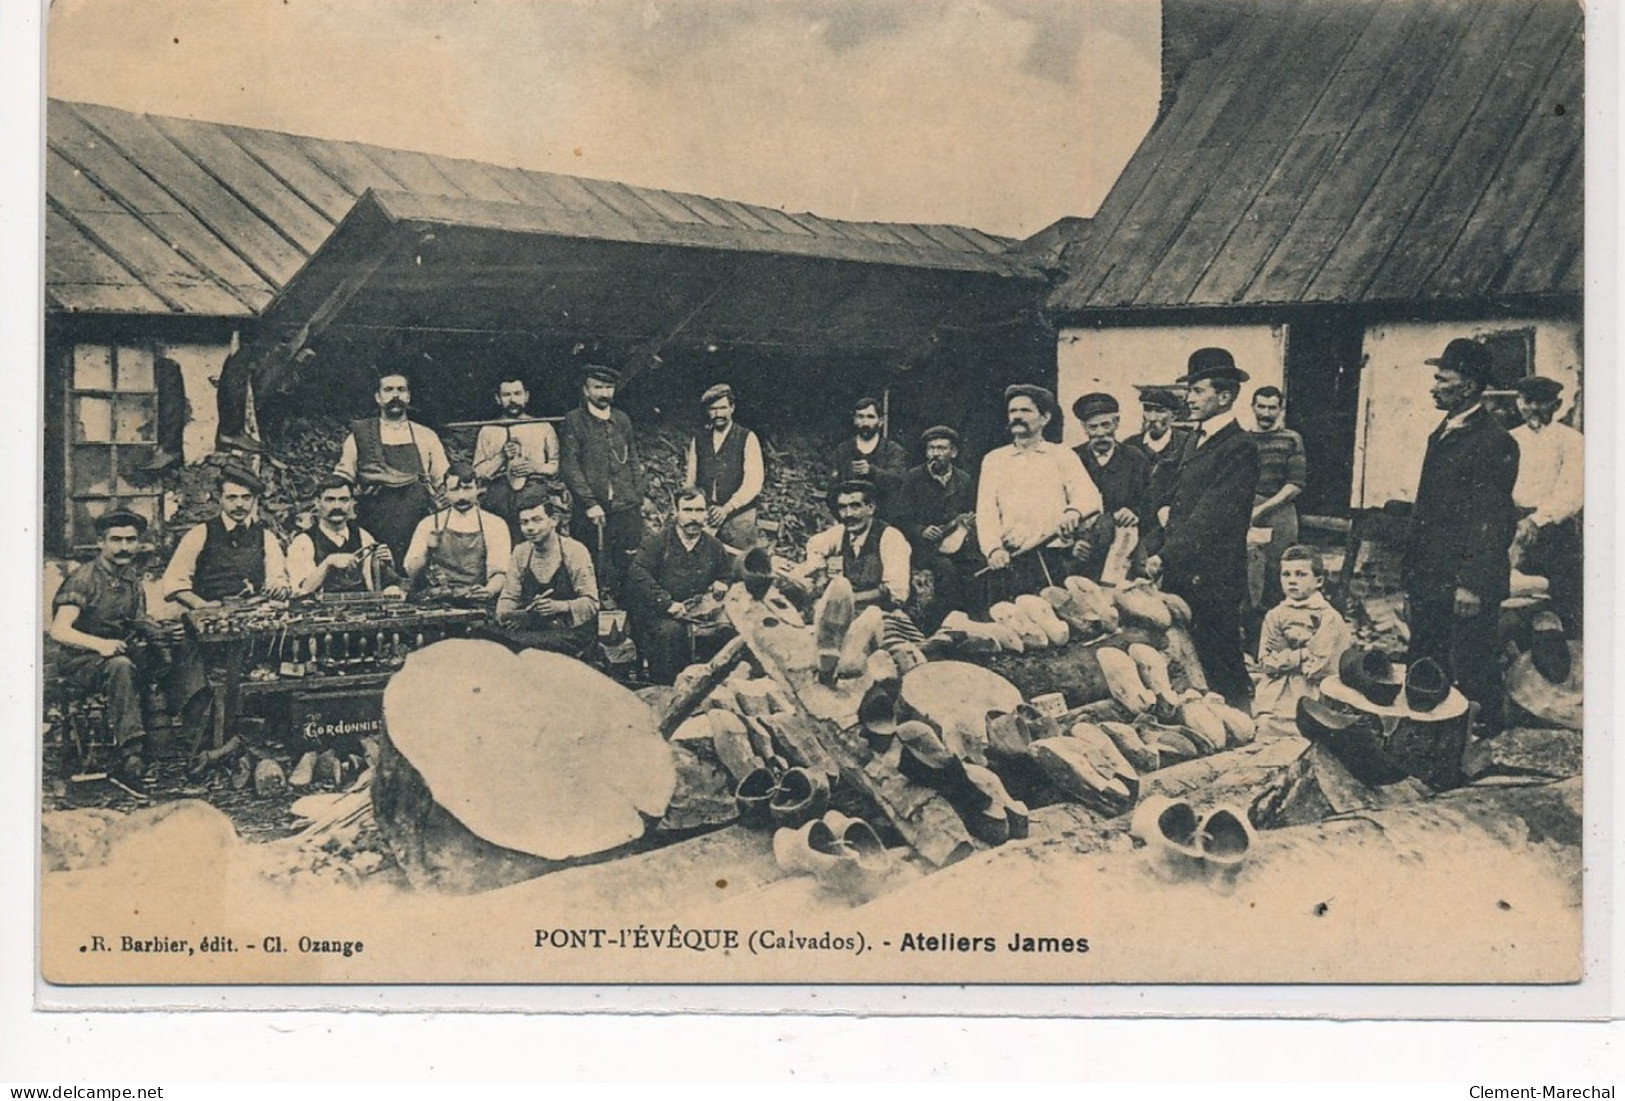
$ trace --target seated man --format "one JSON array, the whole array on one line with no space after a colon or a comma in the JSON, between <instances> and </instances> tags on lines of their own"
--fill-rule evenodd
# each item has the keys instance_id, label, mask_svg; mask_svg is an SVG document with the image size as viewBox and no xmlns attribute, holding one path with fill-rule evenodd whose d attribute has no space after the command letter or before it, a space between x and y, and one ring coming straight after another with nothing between
<instances>
[{"instance_id":1,"label":"seated man","mask_svg":"<svg viewBox=\"0 0 1625 1101\"><path fill-rule=\"evenodd\" d=\"M512 553L511 540L507 525L499 516L478 507L479 490L472 464L457 461L448 467L444 485L450 507L424 518L415 528L406 557L404 569L414 588L451 596L469 595L493 601L502 591Z\"/></svg>"},{"instance_id":2,"label":"seated man","mask_svg":"<svg viewBox=\"0 0 1625 1101\"><path fill-rule=\"evenodd\" d=\"M258 595L285 597L290 592L283 550L275 534L257 519L256 504L265 487L256 476L244 470L226 468L217 477L220 515L189 530L179 542L161 581L165 597L190 609L216 605L228 598Z\"/></svg>"},{"instance_id":3,"label":"seated man","mask_svg":"<svg viewBox=\"0 0 1625 1101\"><path fill-rule=\"evenodd\" d=\"M354 484L339 476L329 476L319 484L316 504L317 524L293 538L288 548L288 569L295 595L308 595L320 591L331 593L377 591L393 588L399 580L389 548L353 522L356 504Z\"/></svg>"},{"instance_id":4,"label":"seated man","mask_svg":"<svg viewBox=\"0 0 1625 1101\"><path fill-rule=\"evenodd\" d=\"M497 639L515 647L544 649L580 657L596 642L599 593L591 557L586 547L559 531L559 524L571 516L572 501L569 491L557 483L528 485L515 504L525 541L513 551L505 583L497 604Z\"/></svg>"},{"instance_id":5,"label":"seated man","mask_svg":"<svg viewBox=\"0 0 1625 1101\"><path fill-rule=\"evenodd\" d=\"M144 687L161 679L172 711L180 712L189 724L198 724L206 715L212 698L195 655L171 662L160 643L166 633L148 617L144 592L135 561L139 543L148 528L145 518L120 508L96 519L99 547L97 558L72 570L55 595L49 634L64 649L56 664L68 690L81 694L99 692L107 697L107 720L126 776L137 777L145 770L147 722L143 715Z\"/></svg>"},{"instance_id":6,"label":"seated man","mask_svg":"<svg viewBox=\"0 0 1625 1101\"><path fill-rule=\"evenodd\" d=\"M974 591L981 588L972 581L984 565L975 534L976 480L956 464L960 439L955 429L938 425L923 432L926 463L911 469L903 478L897 499L897 526L911 542L918 568L930 571L935 592L930 603L941 611L933 620L952 610L971 611Z\"/></svg>"},{"instance_id":7,"label":"seated man","mask_svg":"<svg viewBox=\"0 0 1625 1101\"><path fill-rule=\"evenodd\" d=\"M708 595L721 596L734 573L734 560L720 540L707 532L708 502L704 491L688 486L676 496L674 521L664 530L648 536L632 560L628 576L632 635L649 668L651 679L669 684L686 664L699 659L694 646L697 627L711 640L721 639L728 632L705 629L719 620L717 615L705 616L697 605ZM720 614L720 603L713 609Z\"/></svg>"},{"instance_id":8,"label":"seated man","mask_svg":"<svg viewBox=\"0 0 1625 1101\"><path fill-rule=\"evenodd\" d=\"M856 479L841 482L830 492L827 503L840 522L808 539L805 562L790 571L791 579L821 590L833 576L846 576L853 590L855 603L859 609L874 604L890 610L906 603L910 590L911 548L901 532L875 517L877 495L873 482Z\"/></svg>"}]
</instances>

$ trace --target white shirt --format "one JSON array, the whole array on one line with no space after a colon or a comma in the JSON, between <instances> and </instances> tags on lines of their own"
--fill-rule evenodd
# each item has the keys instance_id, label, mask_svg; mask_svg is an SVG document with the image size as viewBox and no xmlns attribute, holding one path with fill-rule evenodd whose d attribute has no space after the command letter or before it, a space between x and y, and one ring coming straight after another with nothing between
<instances>
[{"instance_id":1,"label":"white shirt","mask_svg":"<svg viewBox=\"0 0 1625 1101\"><path fill-rule=\"evenodd\" d=\"M453 508L434 513L422 519L415 528L405 558L404 569L408 577L415 577L428 563L431 553L428 540L431 533L438 531L452 531L462 533L482 532L485 544L486 583L490 584L498 577L506 575L512 554L512 540L506 521L476 506L464 514Z\"/></svg>"},{"instance_id":2,"label":"white shirt","mask_svg":"<svg viewBox=\"0 0 1625 1101\"><path fill-rule=\"evenodd\" d=\"M1564 521L1580 513L1584 500L1584 438L1582 433L1564 424L1551 423L1537 431L1526 424L1513 429L1510 434L1519 446L1519 472L1513 495L1517 506L1534 509L1531 519L1540 526Z\"/></svg>"},{"instance_id":3,"label":"white shirt","mask_svg":"<svg viewBox=\"0 0 1625 1101\"><path fill-rule=\"evenodd\" d=\"M436 486L442 481L449 464L441 440L433 430L404 418L399 421L392 421L379 417L381 443L386 446L415 444L418 450L423 471ZM358 451L353 431L346 438L342 446L341 457L334 469L335 473L352 481L357 480Z\"/></svg>"},{"instance_id":4,"label":"white shirt","mask_svg":"<svg viewBox=\"0 0 1625 1101\"><path fill-rule=\"evenodd\" d=\"M207 524L198 524L189 530L178 543L163 575L161 585L164 596L170 600L178 593L192 590L197 561L207 541ZM265 587L271 588L288 586L288 573L284 553L276 537L268 528L264 528ZM223 515L219 518L227 531L234 531L239 525ZM251 521L256 517L251 513Z\"/></svg>"},{"instance_id":5,"label":"white shirt","mask_svg":"<svg viewBox=\"0 0 1625 1101\"><path fill-rule=\"evenodd\" d=\"M1142 433L1141 440L1146 448L1153 453L1162 453L1174 439L1174 434L1171 429L1158 439L1154 439L1147 433Z\"/></svg>"},{"instance_id":6,"label":"white shirt","mask_svg":"<svg viewBox=\"0 0 1625 1101\"><path fill-rule=\"evenodd\" d=\"M765 468L758 438L754 432L731 423L729 429L724 433L711 432L713 452L721 448L729 432L737 430L745 432L742 482L738 492L725 502L718 502L725 512L733 513L739 510L740 506L757 499L761 494L765 481ZM686 454L686 485L697 485L697 458L695 441L691 437ZM700 489L709 492L706 486Z\"/></svg>"},{"instance_id":7,"label":"white shirt","mask_svg":"<svg viewBox=\"0 0 1625 1101\"><path fill-rule=\"evenodd\" d=\"M316 591L313 578L321 564L317 561L314 541L308 532L301 532L290 541L287 556L288 575L297 593L306 594ZM341 545L347 541L351 530L349 524L343 530L335 530L319 523L318 527L333 542ZM359 533L359 547L365 548L376 543L375 538L364 529L357 529Z\"/></svg>"},{"instance_id":8,"label":"white shirt","mask_svg":"<svg viewBox=\"0 0 1625 1101\"><path fill-rule=\"evenodd\" d=\"M1447 416L1442 424L1441 436L1460 429L1465 425L1466 421L1482 408L1481 402L1476 402L1467 408L1456 414Z\"/></svg>"},{"instance_id":9,"label":"white shirt","mask_svg":"<svg viewBox=\"0 0 1625 1101\"><path fill-rule=\"evenodd\" d=\"M984 458L979 479L976 509L976 532L982 553L988 555L998 548L1017 549L1043 542L1054 544L1065 512L1071 509L1084 518L1102 509L1102 498L1080 459L1072 449L1043 440L1025 450L1009 445L993 450Z\"/></svg>"},{"instance_id":10,"label":"white shirt","mask_svg":"<svg viewBox=\"0 0 1625 1101\"><path fill-rule=\"evenodd\" d=\"M552 424L541 420L508 425L488 425L481 428L477 437L472 464L477 475L485 479L494 479L508 468L508 460L504 447L511 440L518 443L520 455L532 464L539 476L552 476L558 472L560 449L557 433Z\"/></svg>"},{"instance_id":11,"label":"white shirt","mask_svg":"<svg viewBox=\"0 0 1625 1101\"><path fill-rule=\"evenodd\" d=\"M1230 424L1237 422L1237 415L1233 407L1225 412L1203 421L1196 429L1196 447L1204 446L1216 434L1222 429Z\"/></svg>"},{"instance_id":12,"label":"white shirt","mask_svg":"<svg viewBox=\"0 0 1625 1101\"><path fill-rule=\"evenodd\" d=\"M882 535L877 549L882 568L882 583L894 599L900 603L906 601L909 595L911 575L911 547L906 537L894 527L887 526ZM845 529L843 525L837 524L815 534L808 539L805 562L792 573L805 580L821 570L827 575L830 560L841 560ZM872 538L874 531L872 527L865 537L854 542L854 553L861 551L868 538Z\"/></svg>"}]
</instances>

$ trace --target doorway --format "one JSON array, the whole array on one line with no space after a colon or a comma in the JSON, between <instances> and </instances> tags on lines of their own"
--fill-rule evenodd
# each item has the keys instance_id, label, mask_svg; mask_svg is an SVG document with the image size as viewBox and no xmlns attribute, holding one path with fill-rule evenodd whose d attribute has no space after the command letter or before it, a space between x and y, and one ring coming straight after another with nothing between
<instances>
[{"instance_id":1,"label":"doorway","mask_svg":"<svg viewBox=\"0 0 1625 1101\"><path fill-rule=\"evenodd\" d=\"M1308 467L1308 482L1298 502L1300 514L1347 518L1350 512L1362 352L1363 326L1345 311L1329 311L1292 320L1287 327L1284 377L1287 400L1287 425L1302 435Z\"/></svg>"}]
</instances>

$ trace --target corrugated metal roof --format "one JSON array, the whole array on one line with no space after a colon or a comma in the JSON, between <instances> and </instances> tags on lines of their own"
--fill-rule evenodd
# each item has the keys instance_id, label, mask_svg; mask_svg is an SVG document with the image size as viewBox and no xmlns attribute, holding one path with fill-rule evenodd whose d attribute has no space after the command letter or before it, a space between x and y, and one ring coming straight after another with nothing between
<instances>
[{"instance_id":1,"label":"corrugated metal roof","mask_svg":"<svg viewBox=\"0 0 1625 1101\"><path fill-rule=\"evenodd\" d=\"M656 243L683 242L881 263L976 268L1002 253L1011 242L963 227L834 221L724 200L427 154L213 123L138 114L109 107L53 100L48 105L46 292L47 310L238 317L255 316L305 263L367 189L526 207L522 221L590 238Z\"/></svg>"},{"instance_id":2,"label":"corrugated metal roof","mask_svg":"<svg viewBox=\"0 0 1625 1101\"><path fill-rule=\"evenodd\" d=\"M1583 282L1583 11L1571 0L1280 0L1240 5L1242 15L1210 52L1190 64L1164 113L1127 166L1088 228L1063 253L1068 277L1049 297L1053 311L1328 303L1387 303L1578 295Z\"/></svg>"}]
</instances>

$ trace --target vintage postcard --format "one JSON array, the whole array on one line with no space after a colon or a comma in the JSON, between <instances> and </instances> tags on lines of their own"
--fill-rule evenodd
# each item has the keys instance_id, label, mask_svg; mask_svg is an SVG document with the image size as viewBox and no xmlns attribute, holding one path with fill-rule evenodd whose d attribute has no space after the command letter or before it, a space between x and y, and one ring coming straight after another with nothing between
<instances>
[{"instance_id":1,"label":"vintage postcard","mask_svg":"<svg viewBox=\"0 0 1625 1101\"><path fill-rule=\"evenodd\" d=\"M269 984L1576 984L1584 978L1587 869L1585 654L1585 7L1570 0L538 0L490 5L460 0L57 0L47 22L39 735L39 975L50 991Z\"/></svg>"}]
</instances>

